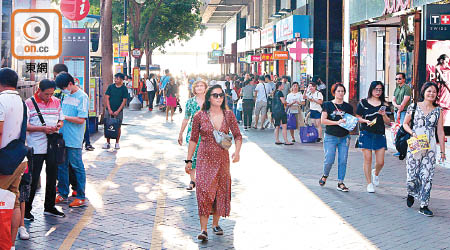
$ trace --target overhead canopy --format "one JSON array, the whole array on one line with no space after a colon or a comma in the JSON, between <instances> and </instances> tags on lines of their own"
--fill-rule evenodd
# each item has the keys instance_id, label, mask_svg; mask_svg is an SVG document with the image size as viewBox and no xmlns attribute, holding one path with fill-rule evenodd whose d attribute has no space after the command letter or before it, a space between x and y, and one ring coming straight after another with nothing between
<instances>
[{"instance_id":1,"label":"overhead canopy","mask_svg":"<svg viewBox=\"0 0 450 250\"><path fill-rule=\"evenodd\" d=\"M232 17L244 7L247 6L249 0L202 0L206 4L202 8L201 12L202 14L202 23L209 25L219 25L224 24Z\"/></svg>"}]
</instances>

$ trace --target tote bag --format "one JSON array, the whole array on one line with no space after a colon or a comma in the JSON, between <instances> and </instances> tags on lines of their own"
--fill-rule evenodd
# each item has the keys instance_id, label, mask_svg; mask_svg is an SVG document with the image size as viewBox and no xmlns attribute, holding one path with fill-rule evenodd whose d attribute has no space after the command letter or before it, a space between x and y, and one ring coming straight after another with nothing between
<instances>
[{"instance_id":1,"label":"tote bag","mask_svg":"<svg viewBox=\"0 0 450 250\"><path fill-rule=\"evenodd\" d=\"M313 143L317 141L318 137L318 130L313 126L308 126L304 127L301 127L300 130L300 138L302 143Z\"/></svg>"}]
</instances>

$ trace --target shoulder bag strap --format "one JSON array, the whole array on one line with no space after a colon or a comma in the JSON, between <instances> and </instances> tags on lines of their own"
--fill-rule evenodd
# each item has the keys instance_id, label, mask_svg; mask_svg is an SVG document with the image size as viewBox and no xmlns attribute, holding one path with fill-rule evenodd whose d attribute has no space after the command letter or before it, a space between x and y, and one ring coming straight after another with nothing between
<instances>
[{"instance_id":1,"label":"shoulder bag strap","mask_svg":"<svg viewBox=\"0 0 450 250\"><path fill-rule=\"evenodd\" d=\"M263 85L265 94L267 101L268 103L268 97L267 92L265 86L265 85L263 82L262 85Z\"/></svg>"},{"instance_id":2,"label":"shoulder bag strap","mask_svg":"<svg viewBox=\"0 0 450 250\"><path fill-rule=\"evenodd\" d=\"M42 126L46 126L46 124L41 112L39 108L37 103L36 102L34 97L31 97L31 99L33 103L34 106L39 118L41 123L42 123Z\"/></svg>"},{"instance_id":3,"label":"shoulder bag strap","mask_svg":"<svg viewBox=\"0 0 450 250\"><path fill-rule=\"evenodd\" d=\"M342 111L338 108L336 104L331 101L331 104L332 102L335 107L337 111L341 112ZM345 118L341 115L340 115L343 120Z\"/></svg>"},{"instance_id":4,"label":"shoulder bag strap","mask_svg":"<svg viewBox=\"0 0 450 250\"><path fill-rule=\"evenodd\" d=\"M411 129L413 129L414 124L414 120L415 114L417 107L417 103L414 103L414 108L412 112L411 121Z\"/></svg>"},{"instance_id":5,"label":"shoulder bag strap","mask_svg":"<svg viewBox=\"0 0 450 250\"><path fill-rule=\"evenodd\" d=\"M21 129L21 131L19 139L24 143L25 143L26 135L27 123L27 107L25 103L25 102L22 101L23 105L23 119Z\"/></svg>"}]
</instances>

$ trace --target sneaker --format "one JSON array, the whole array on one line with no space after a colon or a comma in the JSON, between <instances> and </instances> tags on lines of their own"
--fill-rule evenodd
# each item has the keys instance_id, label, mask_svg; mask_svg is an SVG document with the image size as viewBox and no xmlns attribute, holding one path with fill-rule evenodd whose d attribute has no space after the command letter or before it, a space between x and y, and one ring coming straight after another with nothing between
<instances>
[{"instance_id":1,"label":"sneaker","mask_svg":"<svg viewBox=\"0 0 450 250\"><path fill-rule=\"evenodd\" d=\"M77 191L72 191L72 192L71 196L74 197L78 196L77 195Z\"/></svg>"},{"instance_id":2,"label":"sneaker","mask_svg":"<svg viewBox=\"0 0 450 250\"><path fill-rule=\"evenodd\" d=\"M85 200L77 199L76 199L71 203L70 203L69 207L74 208L86 206L86 204Z\"/></svg>"},{"instance_id":3,"label":"sneaker","mask_svg":"<svg viewBox=\"0 0 450 250\"><path fill-rule=\"evenodd\" d=\"M367 185L367 192L370 193L375 193L374 185L371 183Z\"/></svg>"},{"instance_id":4,"label":"sneaker","mask_svg":"<svg viewBox=\"0 0 450 250\"><path fill-rule=\"evenodd\" d=\"M109 143L105 143L102 147L102 149L110 149L110 144Z\"/></svg>"},{"instance_id":5,"label":"sneaker","mask_svg":"<svg viewBox=\"0 0 450 250\"><path fill-rule=\"evenodd\" d=\"M92 145L88 145L84 148L88 151L93 151L95 149Z\"/></svg>"},{"instance_id":6,"label":"sneaker","mask_svg":"<svg viewBox=\"0 0 450 250\"><path fill-rule=\"evenodd\" d=\"M214 234L219 235L223 235L223 230L219 227L221 226L216 226L218 227L214 227L213 230Z\"/></svg>"},{"instance_id":7,"label":"sneaker","mask_svg":"<svg viewBox=\"0 0 450 250\"><path fill-rule=\"evenodd\" d=\"M120 149L120 147L119 143L115 143L115 149Z\"/></svg>"},{"instance_id":8,"label":"sneaker","mask_svg":"<svg viewBox=\"0 0 450 250\"><path fill-rule=\"evenodd\" d=\"M53 208L49 210L44 210L44 215L55 216L53 217L58 217L62 218L66 216L65 215L62 211L61 213L57 208Z\"/></svg>"},{"instance_id":9,"label":"sneaker","mask_svg":"<svg viewBox=\"0 0 450 250\"><path fill-rule=\"evenodd\" d=\"M318 138L316 142L320 143L321 141L322 143L322 138Z\"/></svg>"},{"instance_id":10,"label":"sneaker","mask_svg":"<svg viewBox=\"0 0 450 250\"><path fill-rule=\"evenodd\" d=\"M66 203L67 201L65 198L60 195L57 195L56 199L55 200L55 204L64 203L62 202Z\"/></svg>"},{"instance_id":11,"label":"sneaker","mask_svg":"<svg viewBox=\"0 0 450 250\"><path fill-rule=\"evenodd\" d=\"M375 169L373 169L372 172L372 183L376 186L380 185L379 184L379 176L376 176L375 173Z\"/></svg>"},{"instance_id":12,"label":"sneaker","mask_svg":"<svg viewBox=\"0 0 450 250\"><path fill-rule=\"evenodd\" d=\"M428 217L432 217L433 216L433 212L427 208L429 207L427 206L423 206L425 207L421 207L419 211L419 213L424 215Z\"/></svg>"},{"instance_id":13,"label":"sneaker","mask_svg":"<svg viewBox=\"0 0 450 250\"><path fill-rule=\"evenodd\" d=\"M344 183L338 183L337 188L337 190L344 192L348 192L349 190L345 185Z\"/></svg>"},{"instance_id":14,"label":"sneaker","mask_svg":"<svg viewBox=\"0 0 450 250\"><path fill-rule=\"evenodd\" d=\"M407 205L408 207L412 207L412 206L414 203L414 197L410 195L408 195L407 200Z\"/></svg>"},{"instance_id":15,"label":"sneaker","mask_svg":"<svg viewBox=\"0 0 450 250\"><path fill-rule=\"evenodd\" d=\"M29 212L25 212L24 219L30 221L34 221L34 216Z\"/></svg>"},{"instance_id":16,"label":"sneaker","mask_svg":"<svg viewBox=\"0 0 450 250\"><path fill-rule=\"evenodd\" d=\"M26 228L24 226L20 226L22 227L19 227L18 231L19 237L21 240L29 240L30 238L30 237L29 233L28 233Z\"/></svg>"},{"instance_id":17,"label":"sneaker","mask_svg":"<svg viewBox=\"0 0 450 250\"><path fill-rule=\"evenodd\" d=\"M198 239L203 241L207 241L208 239L208 235L206 231L202 231L198 236Z\"/></svg>"}]
</instances>

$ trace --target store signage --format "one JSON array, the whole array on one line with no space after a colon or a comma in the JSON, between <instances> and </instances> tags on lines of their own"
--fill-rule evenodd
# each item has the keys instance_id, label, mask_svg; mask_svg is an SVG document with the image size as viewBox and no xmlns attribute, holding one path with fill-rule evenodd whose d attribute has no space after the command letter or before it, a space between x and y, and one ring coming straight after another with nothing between
<instances>
[{"instance_id":1,"label":"store signage","mask_svg":"<svg viewBox=\"0 0 450 250\"><path fill-rule=\"evenodd\" d=\"M239 63L247 63L247 58L245 57L239 57Z\"/></svg>"},{"instance_id":2,"label":"store signage","mask_svg":"<svg viewBox=\"0 0 450 250\"><path fill-rule=\"evenodd\" d=\"M426 6L426 15L427 19L425 26L425 34L426 40L450 40L450 4L446 4L436 5L431 4Z\"/></svg>"},{"instance_id":3,"label":"store signage","mask_svg":"<svg viewBox=\"0 0 450 250\"><path fill-rule=\"evenodd\" d=\"M226 64L235 63L236 61L236 56L232 54L225 54L225 62Z\"/></svg>"},{"instance_id":4,"label":"store signage","mask_svg":"<svg viewBox=\"0 0 450 250\"><path fill-rule=\"evenodd\" d=\"M138 68L140 67L134 67L132 73L133 71L132 83L132 87L135 89L139 88L140 69Z\"/></svg>"},{"instance_id":5,"label":"store signage","mask_svg":"<svg viewBox=\"0 0 450 250\"><path fill-rule=\"evenodd\" d=\"M259 55L254 55L252 56L251 57L251 62L260 62L261 60L261 56Z\"/></svg>"},{"instance_id":6,"label":"store signage","mask_svg":"<svg viewBox=\"0 0 450 250\"><path fill-rule=\"evenodd\" d=\"M295 47L291 47L289 50L290 56L294 61L300 61L304 60L307 56L313 54L314 50L313 48L308 48L304 42L303 41L299 41L295 43Z\"/></svg>"},{"instance_id":7,"label":"store signage","mask_svg":"<svg viewBox=\"0 0 450 250\"><path fill-rule=\"evenodd\" d=\"M274 44L275 42L275 26L271 26L267 28L266 28L261 31L261 47L262 47Z\"/></svg>"},{"instance_id":8,"label":"store signage","mask_svg":"<svg viewBox=\"0 0 450 250\"><path fill-rule=\"evenodd\" d=\"M216 57L223 56L223 51L221 50L213 50L212 53L212 57Z\"/></svg>"},{"instance_id":9,"label":"store signage","mask_svg":"<svg viewBox=\"0 0 450 250\"><path fill-rule=\"evenodd\" d=\"M225 56L219 56L219 64L225 64Z\"/></svg>"},{"instance_id":10,"label":"store signage","mask_svg":"<svg viewBox=\"0 0 450 250\"><path fill-rule=\"evenodd\" d=\"M251 45L252 50L256 50L260 48L261 46L261 33L259 30L255 32L252 35L252 47Z\"/></svg>"},{"instance_id":11,"label":"store signage","mask_svg":"<svg viewBox=\"0 0 450 250\"><path fill-rule=\"evenodd\" d=\"M113 46L113 57L119 57L119 45L118 43L114 43Z\"/></svg>"},{"instance_id":12,"label":"store signage","mask_svg":"<svg viewBox=\"0 0 450 250\"><path fill-rule=\"evenodd\" d=\"M275 35L276 42L280 42L290 40L296 38L295 35L297 33L301 34L299 38L311 38L310 25L310 16L304 15L292 15L288 17L277 22L275 30L276 36Z\"/></svg>"},{"instance_id":13,"label":"store signage","mask_svg":"<svg viewBox=\"0 0 450 250\"><path fill-rule=\"evenodd\" d=\"M252 64L252 55L247 55L246 58L246 62L250 64L251 62Z\"/></svg>"},{"instance_id":14,"label":"store signage","mask_svg":"<svg viewBox=\"0 0 450 250\"><path fill-rule=\"evenodd\" d=\"M114 57L114 63L124 63L125 59L125 57Z\"/></svg>"},{"instance_id":15,"label":"store signage","mask_svg":"<svg viewBox=\"0 0 450 250\"><path fill-rule=\"evenodd\" d=\"M90 4L88 0L61 0L60 4L60 8L61 12L68 20L75 21L79 21L83 19L88 15L90 7Z\"/></svg>"},{"instance_id":16,"label":"store signage","mask_svg":"<svg viewBox=\"0 0 450 250\"><path fill-rule=\"evenodd\" d=\"M142 53L140 49L136 48L134 50L133 48L132 55L134 58L140 58L142 55Z\"/></svg>"},{"instance_id":17,"label":"store signage","mask_svg":"<svg viewBox=\"0 0 450 250\"><path fill-rule=\"evenodd\" d=\"M276 60L287 60L289 59L289 55L288 51L274 51L273 54L273 59Z\"/></svg>"},{"instance_id":18,"label":"store signage","mask_svg":"<svg viewBox=\"0 0 450 250\"><path fill-rule=\"evenodd\" d=\"M405 10L410 8L411 2L411 0L384 0L385 4L383 15L391 14L397 12Z\"/></svg>"},{"instance_id":19,"label":"store signage","mask_svg":"<svg viewBox=\"0 0 450 250\"><path fill-rule=\"evenodd\" d=\"M273 54L261 54L261 61L273 61Z\"/></svg>"}]
</instances>

